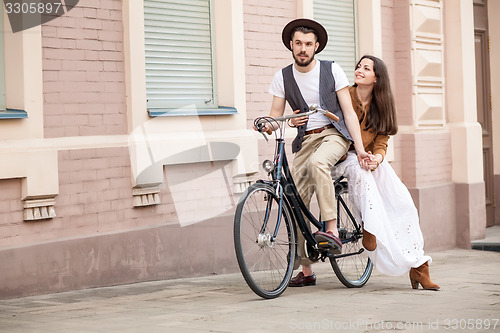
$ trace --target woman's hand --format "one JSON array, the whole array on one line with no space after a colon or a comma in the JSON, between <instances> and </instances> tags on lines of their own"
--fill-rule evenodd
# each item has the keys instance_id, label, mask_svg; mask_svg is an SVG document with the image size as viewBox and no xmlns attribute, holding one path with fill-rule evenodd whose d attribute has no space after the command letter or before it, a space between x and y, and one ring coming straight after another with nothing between
<instances>
[{"instance_id":1,"label":"woman's hand","mask_svg":"<svg viewBox=\"0 0 500 333\"><path fill-rule=\"evenodd\" d=\"M298 127L306 124L308 120L308 116L301 116L303 117L292 118L291 117L290 122L293 126L294 127ZM300 110L296 110L292 113L296 114L300 112Z\"/></svg>"},{"instance_id":2,"label":"woman's hand","mask_svg":"<svg viewBox=\"0 0 500 333\"><path fill-rule=\"evenodd\" d=\"M360 163L361 167L367 170L373 171L377 169L382 160L382 155L378 154L373 155L371 152L368 152L368 157L364 158Z\"/></svg>"},{"instance_id":3,"label":"woman's hand","mask_svg":"<svg viewBox=\"0 0 500 333\"><path fill-rule=\"evenodd\" d=\"M367 170L368 170L366 163L369 159L370 161L370 152L366 152L365 150L361 149L359 150L355 148L358 161L361 167ZM356 148L356 145L354 145L355 147Z\"/></svg>"}]
</instances>

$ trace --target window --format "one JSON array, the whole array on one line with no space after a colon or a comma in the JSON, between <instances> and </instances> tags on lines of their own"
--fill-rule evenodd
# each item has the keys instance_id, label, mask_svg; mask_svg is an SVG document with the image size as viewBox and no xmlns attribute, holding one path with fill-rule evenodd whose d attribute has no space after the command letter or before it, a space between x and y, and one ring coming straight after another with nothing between
<instances>
[{"instance_id":1,"label":"window","mask_svg":"<svg viewBox=\"0 0 500 333\"><path fill-rule=\"evenodd\" d=\"M329 39L326 48L316 57L323 60L332 60L339 64L345 72L351 83L354 83L354 68L356 64L356 49L355 0L314 0L313 6L314 14L314 18L324 26L328 33Z\"/></svg>"},{"instance_id":2,"label":"window","mask_svg":"<svg viewBox=\"0 0 500 333\"><path fill-rule=\"evenodd\" d=\"M144 0L145 39L147 104L150 115L173 115L196 114L235 113L235 108L219 108L217 102L213 34L211 0Z\"/></svg>"},{"instance_id":3,"label":"window","mask_svg":"<svg viewBox=\"0 0 500 333\"><path fill-rule=\"evenodd\" d=\"M0 34L0 119L6 119L27 118L27 114L25 110L6 109L6 91L5 68L5 57L4 34L4 29L1 29ZM4 27L4 20L3 5L0 5L0 27Z\"/></svg>"}]
</instances>

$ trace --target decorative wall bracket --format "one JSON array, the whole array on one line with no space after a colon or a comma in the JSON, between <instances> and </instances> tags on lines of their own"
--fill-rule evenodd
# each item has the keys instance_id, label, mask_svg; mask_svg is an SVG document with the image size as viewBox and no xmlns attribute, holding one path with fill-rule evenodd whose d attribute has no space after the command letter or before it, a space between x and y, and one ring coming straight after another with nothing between
<instances>
[{"instance_id":1,"label":"decorative wall bracket","mask_svg":"<svg viewBox=\"0 0 500 333\"><path fill-rule=\"evenodd\" d=\"M445 84L444 77L444 47L443 24L443 5L441 0L435 0L431 1L423 0L410 0L410 18L411 30L413 34L411 51L413 72L413 97L415 124L419 129L440 129L446 124L444 105L444 88Z\"/></svg>"},{"instance_id":2,"label":"decorative wall bracket","mask_svg":"<svg viewBox=\"0 0 500 333\"><path fill-rule=\"evenodd\" d=\"M23 213L25 221L34 221L54 218L56 215L54 207L55 202L55 198L50 198L46 199L24 199L24 211Z\"/></svg>"},{"instance_id":3,"label":"decorative wall bracket","mask_svg":"<svg viewBox=\"0 0 500 333\"><path fill-rule=\"evenodd\" d=\"M133 206L136 207L150 206L160 204L160 188L157 186L153 187L143 188L133 188Z\"/></svg>"},{"instance_id":4,"label":"decorative wall bracket","mask_svg":"<svg viewBox=\"0 0 500 333\"><path fill-rule=\"evenodd\" d=\"M250 173L248 174L238 175L233 177L233 193L236 194L240 194L244 192L254 181L253 177L257 174L255 173Z\"/></svg>"}]
</instances>

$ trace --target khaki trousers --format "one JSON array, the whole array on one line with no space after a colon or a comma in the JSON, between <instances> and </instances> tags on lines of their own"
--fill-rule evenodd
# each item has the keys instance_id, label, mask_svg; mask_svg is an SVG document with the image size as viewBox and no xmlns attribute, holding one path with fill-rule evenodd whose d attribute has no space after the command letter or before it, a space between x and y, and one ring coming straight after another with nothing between
<instances>
[{"instance_id":1,"label":"khaki trousers","mask_svg":"<svg viewBox=\"0 0 500 333\"><path fill-rule=\"evenodd\" d=\"M337 209L336 205L333 181L331 175L331 169L347 152L351 142L345 138L334 128L324 130L320 133L305 135L303 139L301 150L296 153L293 163L292 176L298 191L308 209L313 195L315 192L319 206L322 221L331 220L337 218ZM308 265L312 263L307 257L304 250L305 240L298 227L298 253L301 259L299 264Z\"/></svg>"}]
</instances>

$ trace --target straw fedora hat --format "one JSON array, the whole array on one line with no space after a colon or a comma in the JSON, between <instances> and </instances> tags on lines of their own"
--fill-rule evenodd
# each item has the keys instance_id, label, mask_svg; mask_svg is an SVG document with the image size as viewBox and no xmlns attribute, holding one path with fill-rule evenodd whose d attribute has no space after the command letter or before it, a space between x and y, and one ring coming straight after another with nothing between
<instances>
[{"instance_id":1,"label":"straw fedora hat","mask_svg":"<svg viewBox=\"0 0 500 333\"><path fill-rule=\"evenodd\" d=\"M305 27L311 29L315 31L317 38L318 43L319 41L319 46L315 53L320 53L325 47L328 41L328 35L326 29L319 23L313 20L304 18L301 18L290 21L283 29L282 34L282 39L283 43L287 49L291 50L290 42L291 38L291 34L293 30L297 27Z\"/></svg>"}]
</instances>

